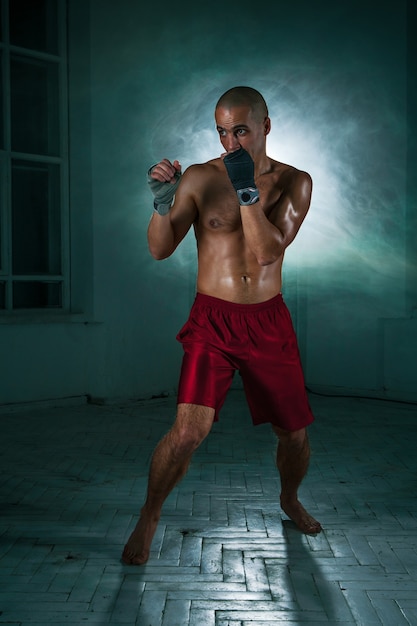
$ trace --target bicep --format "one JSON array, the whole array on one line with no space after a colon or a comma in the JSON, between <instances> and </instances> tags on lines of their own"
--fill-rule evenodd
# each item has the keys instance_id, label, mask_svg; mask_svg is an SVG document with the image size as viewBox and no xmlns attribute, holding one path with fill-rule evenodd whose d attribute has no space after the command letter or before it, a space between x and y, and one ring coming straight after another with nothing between
<instances>
[{"instance_id":1,"label":"bicep","mask_svg":"<svg viewBox=\"0 0 417 626\"><path fill-rule=\"evenodd\" d=\"M297 172L290 184L281 196L271 217L273 223L281 233L284 241L285 246L288 246L294 239L309 210L312 190L312 181L310 176L305 172Z\"/></svg>"},{"instance_id":2,"label":"bicep","mask_svg":"<svg viewBox=\"0 0 417 626\"><path fill-rule=\"evenodd\" d=\"M175 245L178 245L188 232L195 221L198 213L197 207L190 183L189 178L185 173L177 190L174 202L169 214L171 225L174 235Z\"/></svg>"}]
</instances>

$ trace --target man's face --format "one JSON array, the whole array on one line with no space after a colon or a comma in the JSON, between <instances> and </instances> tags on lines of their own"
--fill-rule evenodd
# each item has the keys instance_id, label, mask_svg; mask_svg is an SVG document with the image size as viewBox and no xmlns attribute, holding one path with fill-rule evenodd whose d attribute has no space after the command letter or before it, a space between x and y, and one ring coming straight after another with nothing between
<instances>
[{"instance_id":1,"label":"man's face","mask_svg":"<svg viewBox=\"0 0 417 626\"><path fill-rule=\"evenodd\" d=\"M270 124L269 117L262 121L256 120L249 106L239 106L227 108L218 107L215 112L216 123L221 143L226 152L232 152L242 147L250 153L253 158L265 151L266 136L269 132Z\"/></svg>"}]
</instances>

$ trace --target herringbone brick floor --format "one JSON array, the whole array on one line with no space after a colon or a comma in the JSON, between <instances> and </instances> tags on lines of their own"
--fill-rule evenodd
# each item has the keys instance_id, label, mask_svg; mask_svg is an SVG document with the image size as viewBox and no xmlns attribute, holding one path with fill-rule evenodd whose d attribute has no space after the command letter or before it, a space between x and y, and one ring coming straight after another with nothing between
<instances>
[{"instance_id":1,"label":"herringbone brick floor","mask_svg":"<svg viewBox=\"0 0 417 626\"><path fill-rule=\"evenodd\" d=\"M278 504L279 480L274 466L275 440L268 425L253 428L241 390L231 391L219 421L194 457L189 473L166 503L148 563L142 567L128 567L119 562L122 548L134 525L145 490L148 465L153 448L172 422L175 400L170 398L119 406L80 406L0 414L1 428L0 624L75 626L83 624L157 626L269 626L277 624L328 625L417 625L417 407L405 404L355 399L310 397L317 421L310 428L313 461L301 491L302 500L322 523L325 531L314 537L303 536L281 513Z\"/></svg>"}]
</instances>

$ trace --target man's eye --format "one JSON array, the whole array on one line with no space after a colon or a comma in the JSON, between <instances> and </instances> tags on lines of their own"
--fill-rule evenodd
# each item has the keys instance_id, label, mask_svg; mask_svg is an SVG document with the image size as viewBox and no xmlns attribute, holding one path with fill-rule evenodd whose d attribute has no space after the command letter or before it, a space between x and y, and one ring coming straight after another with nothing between
<instances>
[{"instance_id":1,"label":"man's eye","mask_svg":"<svg viewBox=\"0 0 417 626\"><path fill-rule=\"evenodd\" d=\"M238 135L244 135L245 133L245 129L238 129L237 132Z\"/></svg>"}]
</instances>

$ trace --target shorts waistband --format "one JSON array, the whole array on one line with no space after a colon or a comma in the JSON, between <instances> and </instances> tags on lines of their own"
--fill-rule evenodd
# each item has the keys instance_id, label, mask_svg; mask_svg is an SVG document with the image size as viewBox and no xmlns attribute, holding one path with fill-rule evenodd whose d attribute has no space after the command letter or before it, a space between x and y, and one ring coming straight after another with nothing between
<instances>
[{"instance_id":1,"label":"shorts waistband","mask_svg":"<svg viewBox=\"0 0 417 626\"><path fill-rule=\"evenodd\" d=\"M227 312L243 312L252 313L273 308L283 303L283 297L281 292L272 298L262 302L249 304L243 303L237 303L221 299L211 296L205 294L197 293L195 298L194 305L199 305L211 307Z\"/></svg>"}]
</instances>

